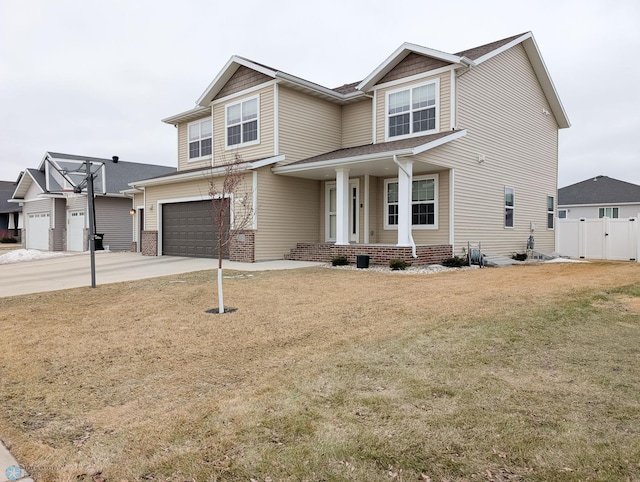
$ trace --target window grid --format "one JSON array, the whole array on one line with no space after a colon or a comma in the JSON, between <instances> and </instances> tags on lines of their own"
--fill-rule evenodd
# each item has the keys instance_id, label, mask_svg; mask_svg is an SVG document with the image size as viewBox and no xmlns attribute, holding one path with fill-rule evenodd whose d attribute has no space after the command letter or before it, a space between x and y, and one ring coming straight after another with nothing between
<instances>
[{"instance_id":1,"label":"window grid","mask_svg":"<svg viewBox=\"0 0 640 482\"><path fill-rule=\"evenodd\" d=\"M228 106L226 108L226 117L227 135L226 139L227 147L232 146L236 146L251 143L255 143L258 139L258 98L254 97Z\"/></svg>"},{"instance_id":2,"label":"window grid","mask_svg":"<svg viewBox=\"0 0 640 482\"><path fill-rule=\"evenodd\" d=\"M411 135L436 130L437 100L437 82L430 83L396 92L389 93L387 99L387 134L388 138Z\"/></svg>"},{"instance_id":3,"label":"window grid","mask_svg":"<svg viewBox=\"0 0 640 482\"><path fill-rule=\"evenodd\" d=\"M414 227L436 226L436 187L437 183L435 178L427 177L429 178L417 178L412 181L411 222ZM399 208L398 199L398 181L392 180L386 181L386 225L390 227L394 227L398 225L398 212Z\"/></svg>"},{"instance_id":4,"label":"window grid","mask_svg":"<svg viewBox=\"0 0 640 482\"><path fill-rule=\"evenodd\" d=\"M188 156L189 160L192 160L209 156L212 154L212 129L211 118L209 118L190 123L188 126L189 148Z\"/></svg>"}]
</instances>

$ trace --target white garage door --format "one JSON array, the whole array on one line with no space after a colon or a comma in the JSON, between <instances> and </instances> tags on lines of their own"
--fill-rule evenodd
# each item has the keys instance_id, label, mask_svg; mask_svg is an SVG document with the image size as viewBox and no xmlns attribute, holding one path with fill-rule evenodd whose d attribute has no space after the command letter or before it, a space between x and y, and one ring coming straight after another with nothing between
<instances>
[{"instance_id":1,"label":"white garage door","mask_svg":"<svg viewBox=\"0 0 640 482\"><path fill-rule=\"evenodd\" d=\"M29 213L27 217L27 248L30 249L49 250L49 237L50 213Z\"/></svg>"},{"instance_id":2,"label":"white garage door","mask_svg":"<svg viewBox=\"0 0 640 482\"><path fill-rule=\"evenodd\" d=\"M67 251L84 251L84 239L85 217L84 209L81 211L69 211L67 217Z\"/></svg>"}]
</instances>

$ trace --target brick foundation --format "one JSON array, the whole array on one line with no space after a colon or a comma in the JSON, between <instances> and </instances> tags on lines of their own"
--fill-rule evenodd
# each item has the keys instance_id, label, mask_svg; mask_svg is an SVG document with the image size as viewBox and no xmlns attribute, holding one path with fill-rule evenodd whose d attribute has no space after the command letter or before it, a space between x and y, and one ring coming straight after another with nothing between
<instances>
[{"instance_id":1,"label":"brick foundation","mask_svg":"<svg viewBox=\"0 0 640 482\"><path fill-rule=\"evenodd\" d=\"M158 231L141 231L141 254L144 256L157 256L158 250Z\"/></svg>"},{"instance_id":2,"label":"brick foundation","mask_svg":"<svg viewBox=\"0 0 640 482\"><path fill-rule=\"evenodd\" d=\"M130 252L137 252L137 242L135 241L134 240L131 244Z\"/></svg>"},{"instance_id":3,"label":"brick foundation","mask_svg":"<svg viewBox=\"0 0 640 482\"><path fill-rule=\"evenodd\" d=\"M229 260L239 262L255 262L255 231L249 230L245 230L234 233L230 240L229 247Z\"/></svg>"},{"instance_id":4,"label":"brick foundation","mask_svg":"<svg viewBox=\"0 0 640 482\"><path fill-rule=\"evenodd\" d=\"M298 243L296 247L283 257L286 259L304 261L329 262L336 257L345 256L350 263L356 263L356 255L368 255L370 264L375 265L388 265L390 259L401 259L410 263L414 266L423 266L441 263L444 259L452 257L452 245L416 246L417 258L412 258L412 247L401 247L390 245L364 245L360 244L348 245L337 245L330 243Z\"/></svg>"}]
</instances>

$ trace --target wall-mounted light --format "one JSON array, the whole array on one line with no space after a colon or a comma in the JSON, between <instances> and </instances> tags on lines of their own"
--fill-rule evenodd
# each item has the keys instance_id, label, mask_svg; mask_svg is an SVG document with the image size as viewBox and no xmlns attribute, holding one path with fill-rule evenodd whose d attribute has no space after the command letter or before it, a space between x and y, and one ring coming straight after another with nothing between
<instances>
[{"instance_id":1,"label":"wall-mounted light","mask_svg":"<svg viewBox=\"0 0 640 482\"><path fill-rule=\"evenodd\" d=\"M136 212L136 209L134 208L133 207L130 211L130 215L133 216L135 216Z\"/></svg>"},{"instance_id":2,"label":"wall-mounted light","mask_svg":"<svg viewBox=\"0 0 640 482\"><path fill-rule=\"evenodd\" d=\"M480 154L478 157L478 163L483 164L485 162L486 158L484 154Z\"/></svg>"}]
</instances>

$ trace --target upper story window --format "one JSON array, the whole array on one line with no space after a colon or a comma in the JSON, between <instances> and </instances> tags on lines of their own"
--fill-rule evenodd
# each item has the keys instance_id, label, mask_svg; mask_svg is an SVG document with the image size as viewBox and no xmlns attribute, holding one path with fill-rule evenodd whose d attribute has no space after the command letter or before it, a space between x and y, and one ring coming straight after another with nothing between
<instances>
[{"instance_id":1,"label":"upper story window","mask_svg":"<svg viewBox=\"0 0 640 482\"><path fill-rule=\"evenodd\" d=\"M258 96L232 104L226 105L226 146L231 147L249 145L258 143L259 136L258 115Z\"/></svg>"},{"instance_id":2,"label":"upper story window","mask_svg":"<svg viewBox=\"0 0 640 482\"><path fill-rule=\"evenodd\" d=\"M605 208L599 208L599 213L598 217L601 218L607 217L608 218L618 218L619 216L619 208L617 207L607 207Z\"/></svg>"},{"instance_id":3,"label":"upper story window","mask_svg":"<svg viewBox=\"0 0 640 482\"><path fill-rule=\"evenodd\" d=\"M212 124L211 117L193 122L188 124L189 151L189 160L199 159L204 157L211 156L212 152Z\"/></svg>"},{"instance_id":4,"label":"upper story window","mask_svg":"<svg viewBox=\"0 0 640 482\"><path fill-rule=\"evenodd\" d=\"M419 134L425 134L437 131L438 127L438 107L439 81L436 80L410 88L387 93L386 111L387 127L387 139L396 139Z\"/></svg>"},{"instance_id":5,"label":"upper story window","mask_svg":"<svg viewBox=\"0 0 640 482\"><path fill-rule=\"evenodd\" d=\"M414 228L437 228L437 198L438 180L437 176L418 176L413 178L412 182L411 203L411 223ZM399 203L398 192L398 181L394 179L385 180L385 228L395 228L398 224Z\"/></svg>"}]
</instances>

